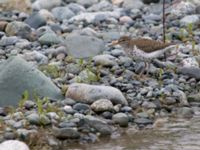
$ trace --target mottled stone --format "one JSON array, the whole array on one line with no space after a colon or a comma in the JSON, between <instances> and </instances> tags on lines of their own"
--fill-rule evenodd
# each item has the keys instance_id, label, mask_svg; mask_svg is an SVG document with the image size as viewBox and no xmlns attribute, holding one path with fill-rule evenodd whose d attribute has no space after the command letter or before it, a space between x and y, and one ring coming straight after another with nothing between
<instances>
[{"instance_id":1,"label":"mottled stone","mask_svg":"<svg viewBox=\"0 0 200 150\"><path fill-rule=\"evenodd\" d=\"M80 101L84 103L92 103L97 100L102 98L103 99L108 99L114 104L118 104L127 105L127 102L125 98L121 92L117 89L112 87L107 86L93 85L83 84L75 83L70 85L67 91L66 96L67 97L71 98L77 101Z\"/></svg>"},{"instance_id":2,"label":"mottled stone","mask_svg":"<svg viewBox=\"0 0 200 150\"><path fill-rule=\"evenodd\" d=\"M110 100L106 99L102 99L95 101L91 106L91 107L95 112L97 112L112 111L113 109L113 105Z\"/></svg>"}]
</instances>

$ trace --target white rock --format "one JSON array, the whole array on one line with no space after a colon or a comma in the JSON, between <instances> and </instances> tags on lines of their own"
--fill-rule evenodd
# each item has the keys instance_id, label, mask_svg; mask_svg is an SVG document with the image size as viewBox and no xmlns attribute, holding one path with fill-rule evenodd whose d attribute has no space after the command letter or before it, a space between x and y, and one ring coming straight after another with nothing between
<instances>
[{"instance_id":1,"label":"white rock","mask_svg":"<svg viewBox=\"0 0 200 150\"><path fill-rule=\"evenodd\" d=\"M189 57L191 58L187 58L183 59L181 63L183 67L194 67L199 68L199 64L195 58L193 57Z\"/></svg>"},{"instance_id":2,"label":"white rock","mask_svg":"<svg viewBox=\"0 0 200 150\"><path fill-rule=\"evenodd\" d=\"M116 58L108 54L104 54L102 55L98 55L93 58L94 61L96 65L109 66L114 66L116 63Z\"/></svg>"},{"instance_id":3,"label":"white rock","mask_svg":"<svg viewBox=\"0 0 200 150\"><path fill-rule=\"evenodd\" d=\"M117 89L113 87L109 86L96 85L92 85L80 83L72 83L68 88L68 89L66 93L66 97L68 97L80 102L87 103L91 104L92 103L97 100L102 99L108 99L114 104L118 104L127 105L127 101L121 92Z\"/></svg>"},{"instance_id":4,"label":"white rock","mask_svg":"<svg viewBox=\"0 0 200 150\"><path fill-rule=\"evenodd\" d=\"M0 150L29 150L29 147L24 143L20 141L16 140L8 140L0 144Z\"/></svg>"},{"instance_id":5,"label":"white rock","mask_svg":"<svg viewBox=\"0 0 200 150\"><path fill-rule=\"evenodd\" d=\"M32 4L32 8L37 10L46 9L52 9L54 7L62 5L61 4L61 0L37 0Z\"/></svg>"}]
</instances>

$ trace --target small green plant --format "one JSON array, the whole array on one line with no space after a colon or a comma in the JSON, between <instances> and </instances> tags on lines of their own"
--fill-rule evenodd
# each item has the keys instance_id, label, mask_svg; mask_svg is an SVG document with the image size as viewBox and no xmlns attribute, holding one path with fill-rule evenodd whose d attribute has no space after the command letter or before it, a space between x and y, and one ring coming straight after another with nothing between
<instances>
[{"instance_id":1,"label":"small green plant","mask_svg":"<svg viewBox=\"0 0 200 150\"><path fill-rule=\"evenodd\" d=\"M23 108L25 103L29 98L29 94L28 90L25 90L23 94L22 93L22 98L19 102L18 107L22 109Z\"/></svg>"},{"instance_id":2,"label":"small green plant","mask_svg":"<svg viewBox=\"0 0 200 150\"><path fill-rule=\"evenodd\" d=\"M162 85L163 83L162 76L164 72L162 68L160 68L158 74L158 81L159 85Z\"/></svg>"},{"instance_id":3,"label":"small green plant","mask_svg":"<svg viewBox=\"0 0 200 150\"><path fill-rule=\"evenodd\" d=\"M55 65L42 65L44 66L40 66L39 69L45 74L53 78L55 78L59 77L60 73L60 72L59 68Z\"/></svg>"},{"instance_id":4,"label":"small green plant","mask_svg":"<svg viewBox=\"0 0 200 150\"><path fill-rule=\"evenodd\" d=\"M36 103L39 116L40 115L45 113L45 110L43 108L43 102L44 102L42 98L41 100L38 96L36 99Z\"/></svg>"}]
</instances>

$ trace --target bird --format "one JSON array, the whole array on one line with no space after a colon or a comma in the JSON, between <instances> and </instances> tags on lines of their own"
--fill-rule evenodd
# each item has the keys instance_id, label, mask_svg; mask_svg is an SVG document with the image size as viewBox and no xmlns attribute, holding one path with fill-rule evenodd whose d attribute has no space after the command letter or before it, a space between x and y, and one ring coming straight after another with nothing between
<instances>
[{"instance_id":1,"label":"bird","mask_svg":"<svg viewBox=\"0 0 200 150\"><path fill-rule=\"evenodd\" d=\"M140 72L139 77L141 77L141 76L148 67L149 70L149 63L154 59L159 57L166 52L171 50L174 49L175 49L176 45L175 43L164 43L160 41L144 38L137 38L133 39L129 36L121 36L118 40L114 40L110 45L110 46L119 45L124 49L125 53L128 57L131 57L136 60L142 61L146 64L145 65L144 69Z\"/></svg>"}]
</instances>

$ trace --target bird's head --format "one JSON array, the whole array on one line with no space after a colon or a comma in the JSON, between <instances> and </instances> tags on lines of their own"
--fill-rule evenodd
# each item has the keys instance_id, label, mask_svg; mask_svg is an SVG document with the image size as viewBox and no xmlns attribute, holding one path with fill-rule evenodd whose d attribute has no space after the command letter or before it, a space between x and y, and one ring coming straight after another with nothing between
<instances>
[{"instance_id":1,"label":"bird's head","mask_svg":"<svg viewBox=\"0 0 200 150\"><path fill-rule=\"evenodd\" d=\"M118 45L118 44L122 46L126 45L130 42L131 38L128 36L123 36L118 39L119 40L112 41L111 46Z\"/></svg>"}]
</instances>

